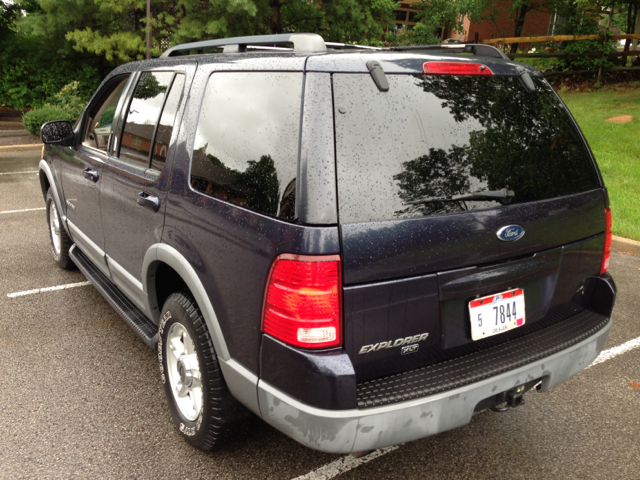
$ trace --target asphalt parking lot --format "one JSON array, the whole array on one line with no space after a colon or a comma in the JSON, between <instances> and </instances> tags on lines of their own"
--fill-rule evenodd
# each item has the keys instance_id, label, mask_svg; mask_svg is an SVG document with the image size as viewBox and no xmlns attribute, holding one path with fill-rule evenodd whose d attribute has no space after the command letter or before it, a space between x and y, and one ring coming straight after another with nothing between
<instances>
[{"instance_id":1,"label":"asphalt parking lot","mask_svg":"<svg viewBox=\"0 0 640 480\"><path fill-rule=\"evenodd\" d=\"M548 393L526 395L526 405L506 413L482 412L463 428L359 458L318 453L300 445L256 419L250 430L225 449L206 454L188 446L174 429L162 391L155 352L148 349L91 285L8 297L12 293L84 282L83 274L59 270L51 258L44 206L36 172L40 151L18 152L0 155L0 478L189 478L295 478L303 475L312 480L339 478L432 478L443 479L480 478L588 478L627 479L640 477L640 348L629 350L589 368ZM619 288L613 326L606 350L640 338L640 252L613 252L610 270Z\"/></svg>"}]
</instances>

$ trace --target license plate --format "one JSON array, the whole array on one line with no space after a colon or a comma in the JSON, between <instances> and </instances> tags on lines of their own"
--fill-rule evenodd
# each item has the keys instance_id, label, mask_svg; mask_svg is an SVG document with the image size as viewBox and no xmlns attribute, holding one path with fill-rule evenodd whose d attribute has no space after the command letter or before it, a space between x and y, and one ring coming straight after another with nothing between
<instances>
[{"instance_id":1,"label":"license plate","mask_svg":"<svg viewBox=\"0 0 640 480\"><path fill-rule=\"evenodd\" d=\"M469 304L469 310L471 322L471 336L474 341L505 332L519 327L525 324L525 306L523 289L515 289L504 292L472 300Z\"/></svg>"}]
</instances>

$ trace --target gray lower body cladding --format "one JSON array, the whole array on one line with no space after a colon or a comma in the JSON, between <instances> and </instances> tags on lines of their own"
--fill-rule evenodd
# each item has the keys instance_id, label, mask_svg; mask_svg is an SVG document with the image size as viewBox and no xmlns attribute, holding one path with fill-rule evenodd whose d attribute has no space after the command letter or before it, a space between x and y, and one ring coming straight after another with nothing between
<instances>
[{"instance_id":1,"label":"gray lower body cladding","mask_svg":"<svg viewBox=\"0 0 640 480\"><path fill-rule=\"evenodd\" d=\"M456 389L404 402L364 409L338 410L328 410L311 407L294 399L261 380L258 384L258 399L263 419L279 430L310 448L331 453L346 453L366 451L419 439L468 424L478 403L498 393L506 391L534 379L542 379L540 391L545 391L568 379L588 366L598 355L605 345L611 326L611 320L605 326L587 338L563 350L514 369Z\"/></svg>"}]
</instances>

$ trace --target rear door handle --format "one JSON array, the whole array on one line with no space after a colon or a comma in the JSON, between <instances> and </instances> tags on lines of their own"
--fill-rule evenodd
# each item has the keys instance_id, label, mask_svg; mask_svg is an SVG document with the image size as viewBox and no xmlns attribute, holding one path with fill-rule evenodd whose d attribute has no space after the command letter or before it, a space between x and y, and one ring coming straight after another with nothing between
<instances>
[{"instance_id":1,"label":"rear door handle","mask_svg":"<svg viewBox=\"0 0 640 480\"><path fill-rule=\"evenodd\" d=\"M143 191L143 192L138 193L137 198L137 203L156 212L160 209L160 201L158 197L150 195Z\"/></svg>"},{"instance_id":2,"label":"rear door handle","mask_svg":"<svg viewBox=\"0 0 640 480\"><path fill-rule=\"evenodd\" d=\"M99 175L97 171L92 169L88 167L83 170L83 176L88 179L94 182L94 183L98 181L99 179Z\"/></svg>"}]
</instances>

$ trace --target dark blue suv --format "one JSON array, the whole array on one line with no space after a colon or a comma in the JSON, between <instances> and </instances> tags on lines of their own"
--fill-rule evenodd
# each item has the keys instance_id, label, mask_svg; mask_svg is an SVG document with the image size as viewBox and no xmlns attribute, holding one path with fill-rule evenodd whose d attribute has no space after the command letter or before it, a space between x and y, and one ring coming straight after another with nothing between
<instances>
[{"instance_id":1,"label":"dark blue suv","mask_svg":"<svg viewBox=\"0 0 640 480\"><path fill-rule=\"evenodd\" d=\"M545 391L576 374L596 358L608 336L616 288L607 271L611 238L609 199L591 151L565 106L539 72L509 60L495 47L462 44L380 49L326 43L316 34L293 34L226 39L176 46L157 59L121 65L104 80L75 125L61 121L44 124L41 135L46 146L39 170L55 260L63 269L77 266L150 347L157 348L162 381L176 426L187 441L204 450L221 444L250 411L302 444L327 452L360 452L421 438L468 423L474 411L490 408L501 412L522 404L527 390Z\"/></svg>"}]
</instances>

